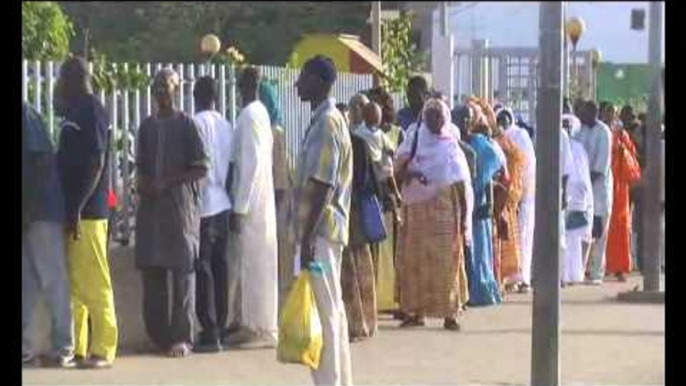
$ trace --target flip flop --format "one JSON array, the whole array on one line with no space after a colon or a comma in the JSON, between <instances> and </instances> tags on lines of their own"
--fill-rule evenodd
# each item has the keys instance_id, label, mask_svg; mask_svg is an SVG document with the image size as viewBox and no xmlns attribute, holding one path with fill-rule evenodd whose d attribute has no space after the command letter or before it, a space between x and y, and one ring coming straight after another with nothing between
<instances>
[{"instance_id":1,"label":"flip flop","mask_svg":"<svg viewBox=\"0 0 686 386\"><path fill-rule=\"evenodd\" d=\"M461 327L457 320L453 318L446 318L444 321L444 328L451 331L460 331Z\"/></svg>"},{"instance_id":2,"label":"flip flop","mask_svg":"<svg viewBox=\"0 0 686 386\"><path fill-rule=\"evenodd\" d=\"M412 316L414 317L409 317L404 320L400 325L400 328L421 327L425 327L425 323L424 318L422 318L418 316Z\"/></svg>"},{"instance_id":3,"label":"flip flop","mask_svg":"<svg viewBox=\"0 0 686 386\"><path fill-rule=\"evenodd\" d=\"M186 343L180 343L172 346L169 350L167 354L169 357L176 358L184 358L190 355L191 351L190 346Z\"/></svg>"}]
</instances>

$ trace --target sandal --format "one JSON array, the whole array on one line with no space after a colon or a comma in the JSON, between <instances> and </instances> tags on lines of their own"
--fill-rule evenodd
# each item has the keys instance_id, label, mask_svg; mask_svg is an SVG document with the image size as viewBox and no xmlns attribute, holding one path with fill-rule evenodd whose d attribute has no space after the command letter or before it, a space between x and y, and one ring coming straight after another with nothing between
<instances>
[{"instance_id":1,"label":"sandal","mask_svg":"<svg viewBox=\"0 0 686 386\"><path fill-rule=\"evenodd\" d=\"M174 345L168 350L167 354L169 357L176 358L183 358L189 356L191 352L191 350L188 344L186 343L180 343Z\"/></svg>"},{"instance_id":2,"label":"sandal","mask_svg":"<svg viewBox=\"0 0 686 386\"><path fill-rule=\"evenodd\" d=\"M448 330L455 331L460 331L461 328L460 325L455 318L445 318L444 323L444 328Z\"/></svg>"},{"instance_id":3,"label":"sandal","mask_svg":"<svg viewBox=\"0 0 686 386\"><path fill-rule=\"evenodd\" d=\"M80 368L85 369L108 369L112 367L112 363L108 361L103 357L95 355L91 355L89 359L81 362Z\"/></svg>"},{"instance_id":4,"label":"sandal","mask_svg":"<svg viewBox=\"0 0 686 386\"><path fill-rule=\"evenodd\" d=\"M400 324L400 328L419 327L423 327L425 326L425 322L423 317L417 316L411 316L413 317L408 317Z\"/></svg>"},{"instance_id":5,"label":"sandal","mask_svg":"<svg viewBox=\"0 0 686 386\"><path fill-rule=\"evenodd\" d=\"M518 286L517 283L513 282L511 282L504 285L504 292L507 293L511 293L515 292Z\"/></svg>"},{"instance_id":6,"label":"sandal","mask_svg":"<svg viewBox=\"0 0 686 386\"><path fill-rule=\"evenodd\" d=\"M530 292L530 286L524 283L523 283L519 286L518 291L518 293L521 294L526 294Z\"/></svg>"}]
</instances>

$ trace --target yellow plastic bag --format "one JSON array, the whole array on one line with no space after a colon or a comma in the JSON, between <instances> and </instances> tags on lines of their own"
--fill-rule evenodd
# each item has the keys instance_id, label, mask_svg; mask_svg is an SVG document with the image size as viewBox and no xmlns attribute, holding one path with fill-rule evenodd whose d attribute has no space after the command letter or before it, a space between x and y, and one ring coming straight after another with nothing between
<instances>
[{"instance_id":1,"label":"yellow plastic bag","mask_svg":"<svg viewBox=\"0 0 686 386\"><path fill-rule=\"evenodd\" d=\"M304 364L313 369L318 369L323 341L322 329L314 294L310 284L310 271L301 271L299 276L288 296L283 308L279 325L279 339L277 349L277 361L284 363L293 363Z\"/></svg>"}]
</instances>

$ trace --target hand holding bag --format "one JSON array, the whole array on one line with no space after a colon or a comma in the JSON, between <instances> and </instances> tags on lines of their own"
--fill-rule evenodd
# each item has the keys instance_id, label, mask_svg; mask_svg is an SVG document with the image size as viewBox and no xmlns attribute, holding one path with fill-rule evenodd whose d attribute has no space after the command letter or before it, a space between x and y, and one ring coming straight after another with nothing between
<instances>
[{"instance_id":1,"label":"hand holding bag","mask_svg":"<svg viewBox=\"0 0 686 386\"><path fill-rule=\"evenodd\" d=\"M317 369L319 365L323 343L323 336L321 323L311 282L310 271L302 271L289 294L283 309L279 326L279 338L277 348L277 360L282 363L294 363L307 365L312 369Z\"/></svg>"}]
</instances>

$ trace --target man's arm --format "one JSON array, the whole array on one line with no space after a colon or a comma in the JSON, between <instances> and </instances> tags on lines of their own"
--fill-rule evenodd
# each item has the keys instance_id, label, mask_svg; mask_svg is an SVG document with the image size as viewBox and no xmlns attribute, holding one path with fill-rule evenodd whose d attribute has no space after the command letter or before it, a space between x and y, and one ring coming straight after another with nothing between
<instances>
[{"instance_id":1,"label":"man's arm","mask_svg":"<svg viewBox=\"0 0 686 386\"><path fill-rule=\"evenodd\" d=\"M592 184L603 177L611 164L611 132L608 136L604 134L598 137L598 141L595 150L596 154L593 155L589 154L591 175Z\"/></svg>"},{"instance_id":2,"label":"man's arm","mask_svg":"<svg viewBox=\"0 0 686 386\"><path fill-rule=\"evenodd\" d=\"M76 239L80 238L78 231L78 224L81 219L81 213L86 204L94 192L104 170L106 153L102 152L90 156L87 165L87 172L81 183L77 187L75 194L75 200L76 204L67 215L67 231Z\"/></svg>"},{"instance_id":3,"label":"man's arm","mask_svg":"<svg viewBox=\"0 0 686 386\"><path fill-rule=\"evenodd\" d=\"M307 200L302 202L308 202L309 204L302 217L305 219L305 225L301 240L301 269L307 269L314 256L314 252L312 242L313 241L315 228L322 217L327 204L330 198L330 194L333 190L331 186L311 178L307 183L303 193Z\"/></svg>"},{"instance_id":4,"label":"man's arm","mask_svg":"<svg viewBox=\"0 0 686 386\"><path fill-rule=\"evenodd\" d=\"M567 206L567 188L568 178L569 178L566 174L562 179L562 195L561 202L562 210L565 210Z\"/></svg>"},{"instance_id":5,"label":"man's arm","mask_svg":"<svg viewBox=\"0 0 686 386\"><path fill-rule=\"evenodd\" d=\"M252 126L254 123L246 119L247 122L239 122L238 129L238 141L236 149L237 151L233 172L237 174L236 184L234 186L234 195L233 212L239 214L245 215L249 212L254 193L254 188L256 183L255 178L257 172L258 156L257 135Z\"/></svg>"}]
</instances>

